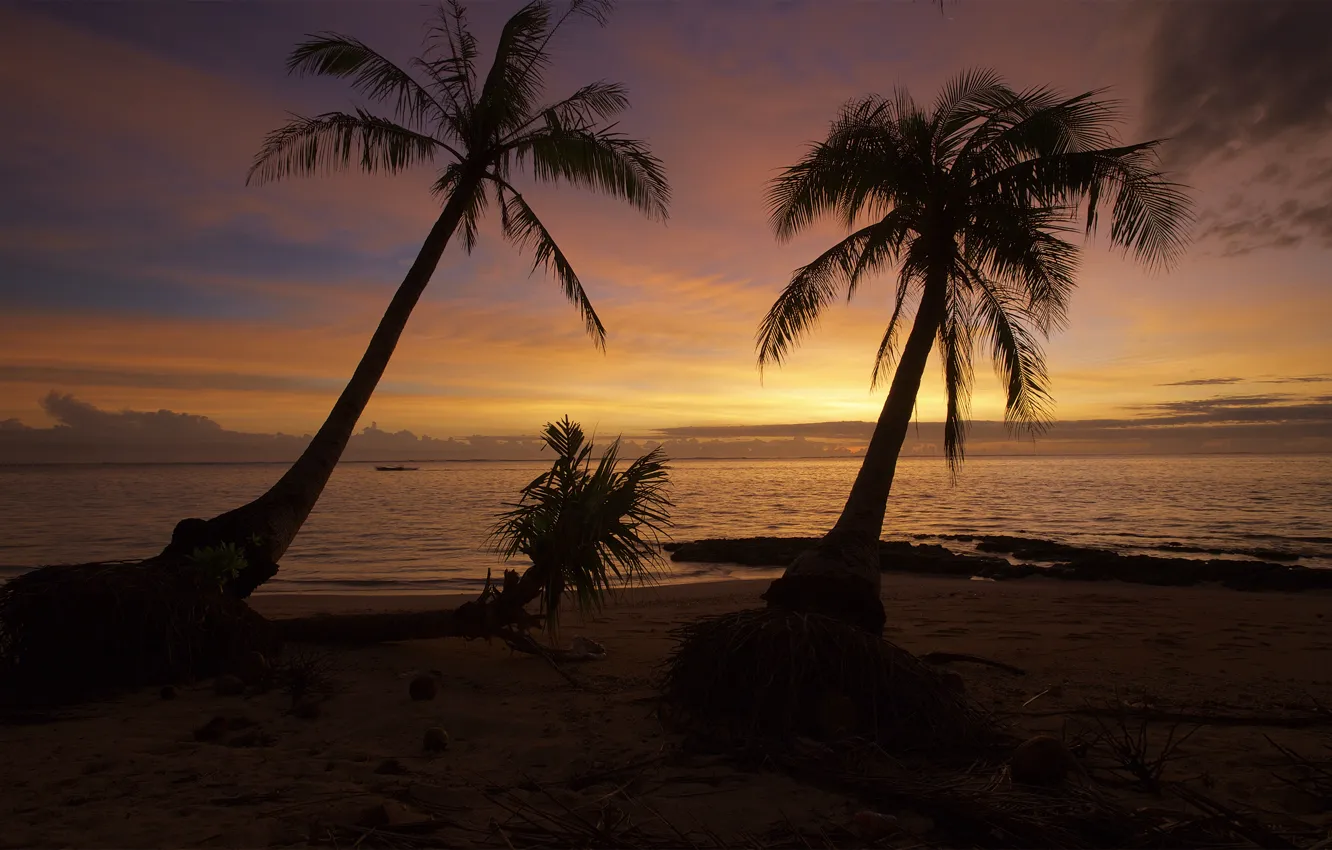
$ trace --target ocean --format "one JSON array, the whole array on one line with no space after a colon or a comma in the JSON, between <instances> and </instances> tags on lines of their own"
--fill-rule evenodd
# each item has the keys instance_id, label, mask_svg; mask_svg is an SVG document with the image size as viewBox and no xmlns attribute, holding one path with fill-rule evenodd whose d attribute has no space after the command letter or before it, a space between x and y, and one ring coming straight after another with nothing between
<instances>
[{"instance_id":1,"label":"ocean","mask_svg":"<svg viewBox=\"0 0 1332 850\"><path fill-rule=\"evenodd\" d=\"M1130 552L1178 555L1177 545L1225 553L1259 549L1297 554L1302 565L1332 569L1332 456L1200 456L988 457L969 459L955 482L941 459L902 458L885 522L884 539L918 539L965 551L968 545L939 535L1009 534ZM536 462L421 462L417 471L382 473L366 462L339 465L315 510L286 556L270 591L398 593L472 589L502 563L484 547L493 518L547 464ZM282 474L282 464L182 464L178 465L40 465L0 467L0 577L41 564L145 557L160 550L180 517L214 515L255 497ZM860 464L857 459L685 460L672 462L673 538L819 535L834 522ZM664 582L772 575L775 571L713 565L670 564Z\"/></svg>"}]
</instances>

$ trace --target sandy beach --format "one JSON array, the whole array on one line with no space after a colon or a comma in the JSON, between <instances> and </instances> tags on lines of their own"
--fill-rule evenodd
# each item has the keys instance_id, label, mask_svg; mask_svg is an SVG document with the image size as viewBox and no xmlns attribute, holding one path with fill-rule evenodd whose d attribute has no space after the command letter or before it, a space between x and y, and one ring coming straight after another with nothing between
<instances>
[{"instance_id":1,"label":"sandy beach","mask_svg":"<svg viewBox=\"0 0 1332 850\"><path fill-rule=\"evenodd\" d=\"M696 752L657 718L654 681L673 626L695 616L754 606L765 582L748 580L642 589L623 593L594 618L567 617L560 639L586 636L606 646L608 658L571 667L577 688L539 658L511 653L500 642L420 641L343 651L288 647L287 653L319 653L338 688L313 717L297 717L283 692L219 697L211 680L182 687L167 701L154 689L79 707L50 722L2 727L0 846L251 847L353 842L378 822L435 846L522 846L524 806L603 819L613 810L649 826L667 821L682 830L710 830L730 842L785 824L814 829L845 828L863 806L841 794L799 783L787 775ZM973 654L1025 668L1025 677L974 664L953 664L979 703L1025 715L1010 719L1018 733L1072 734L1091 720L1059 713L1120 698L1198 711L1280 714L1332 702L1332 637L1328 633L1329 593L1259 594L1209 588L1162 588L1117 583L987 582L941 577L885 575L886 637L917 653L941 651ZM1197 730L1166 770L1176 779L1201 778L1218 798L1292 814L1327 828L1332 818L1275 776L1281 759L1265 737L1301 752L1326 752L1328 726L1299 729L1215 725ZM273 619L317 613L452 607L466 597L260 595L254 607ZM438 670L439 694L431 701L412 701L407 692L412 677ZM214 740L197 741L194 731L216 716L249 720ZM882 846L917 846L930 824L901 811L902 839ZM430 726L447 730L450 747L440 754L425 753L421 740ZM1125 791L1129 803L1151 805L1151 797Z\"/></svg>"}]
</instances>

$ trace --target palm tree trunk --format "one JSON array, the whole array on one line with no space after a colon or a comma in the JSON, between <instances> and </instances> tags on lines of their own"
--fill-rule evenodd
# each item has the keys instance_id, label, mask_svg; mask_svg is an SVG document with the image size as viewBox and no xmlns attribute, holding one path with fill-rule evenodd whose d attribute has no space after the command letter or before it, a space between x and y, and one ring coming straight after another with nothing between
<instances>
[{"instance_id":1,"label":"palm tree trunk","mask_svg":"<svg viewBox=\"0 0 1332 850\"><path fill-rule=\"evenodd\" d=\"M900 450L908 430L925 367L944 314L945 279L930 278L926 285L886 400L845 507L833 529L813 548L801 554L762 596L771 605L799 611L826 614L876 634L881 633L886 618L880 597L879 540Z\"/></svg>"},{"instance_id":2,"label":"palm tree trunk","mask_svg":"<svg viewBox=\"0 0 1332 850\"><path fill-rule=\"evenodd\" d=\"M375 643L455 637L469 638L518 637L540 623L541 618L526 611L526 606L539 597L550 570L533 565L520 576L516 571L506 570L499 589L489 586L477 600L465 603L456 609L340 615L322 615L272 621L281 640L301 642L360 645Z\"/></svg>"},{"instance_id":3,"label":"palm tree trunk","mask_svg":"<svg viewBox=\"0 0 1332 850\"><path fill-rule=\"evenodd\" d=\"M430 280L479 183L479 178L463 177L427 237L414 262L391 301L353 375L324 422L301 456L272 488L254 501L209 520L187 519L178 523L162 558L185 557L197 547L231 543L243 548L248 564L229 588L242 599L277 572L277 564L315 505L386 368L413 309Z\"/></svg>"}]
</instances>

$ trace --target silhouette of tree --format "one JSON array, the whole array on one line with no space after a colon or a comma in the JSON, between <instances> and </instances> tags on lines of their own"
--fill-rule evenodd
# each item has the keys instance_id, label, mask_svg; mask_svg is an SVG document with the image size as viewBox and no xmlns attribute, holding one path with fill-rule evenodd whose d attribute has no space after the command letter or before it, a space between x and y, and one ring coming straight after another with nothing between
<instances>
[{"instance_id":1,"label":"silhouette of tree","mask_svg":"<svg viewBox=\"0 0 1332 850\"><path fill-rule=\"evenodd\" d=\"M623 199L647 216L665 220L670 193L662 167L645 143L616 133L611 119L629 106L625 88L615 82L592 82L559 101L541 102L551 39L570 18L586 17L604 25L611 6L608 0L574 0L558 18L545 0L534 0L515 12L502 29L491 68L482 79L475 68L477 46L460 3L451 0L440 7L425 36L426 52L403 68L354 37L333 33L314 34L295 48L286 62L289 73L345 78L360 95L389 109L387 116L364 108L295 118L267 136L246 181L261 184L292 177L347 170L394 174L428 163L439 168L431 190L444 207L380 322L349 383L303 454L271 489L252 502L210 520L188 519L178 524L164 555L184 556L197 549L229 544L242 545L249 563L229 588L243 598L276 572L278 563L317 501L389 361L413 309L450 241L460 230L464 249L470 251L476 242L480 218L493 200L504 236L549 271L578 310L595 346L605 349L605 331L573 267L514 181L521 170L539 182L566 183Z\"/></svg>"},{"instance_id":2,"label":"silhouette of tree","mask_svg":"<svg viewBox=\"0 0 1332 850\"><path fill-rule=\"evenodd\" d=\"M1108 205L1110 242L1153 268L1171 265L1186 245L1191 206L1186 187L1167 181L1157 165L1158 139L1124 146L1116 141L1117 105L1095 90L1071 98L1044 87L1015 92L993 71L973 69L949 81L928 110L903 92L854 100L838 113L826 138L770 184L771 224L779 240L787 240L824 216L839 219L852 233L796 272L760 324L757 337L759 368L782 363L827 307L840 297L851 298L872 273L896 268L894 307L874 361L872 385L892 376L889 393L842 514L819 545L799 556L763 596L773 606L825 613L877 633L884 624L877 546L898 459L930 352L938 342L946 394L945 453L954 473L963 460L975 346L986 345L1007 392L1006 420L1012 427L1039 430L1049 422L1051 400L1041 339L1064 325L1069 295L1074 288L1079 246L1069 238L1081 228L1090 237ZM915 314L904 345L899 346L900 332L913 305Z\"/></svg>"}]
</instances>

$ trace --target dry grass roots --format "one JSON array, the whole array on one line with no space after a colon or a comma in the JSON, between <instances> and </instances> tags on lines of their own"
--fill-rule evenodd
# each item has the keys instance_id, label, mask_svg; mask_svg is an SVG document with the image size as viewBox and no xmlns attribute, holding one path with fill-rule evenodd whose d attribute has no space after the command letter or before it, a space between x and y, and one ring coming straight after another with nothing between
<instances>
[{"instance_id":1,"label":"dry grass roots","mask_svg":"<svg viewBox=\"0 0 1332 850\"><path fill-rule=\"evenodd\" d=\"M994 740L993 727L933 668L894 644L828 617L769 607L705 618L672 631L676 646L667 660L663 684L665 703L673 717L696 730L710 732L737 743L755 740L785 740L801 735L825 740L854 736L868 737L890 752L960 749Z\"/></svg>"}]
</instances>

